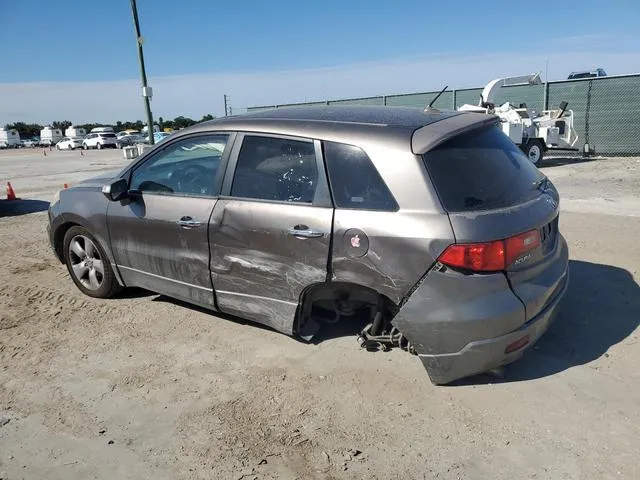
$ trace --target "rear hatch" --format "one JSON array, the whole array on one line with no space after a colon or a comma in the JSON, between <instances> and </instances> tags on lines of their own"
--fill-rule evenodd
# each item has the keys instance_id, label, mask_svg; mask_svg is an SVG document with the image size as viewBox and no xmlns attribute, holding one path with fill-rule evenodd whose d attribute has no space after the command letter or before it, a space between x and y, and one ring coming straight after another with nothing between
<instances>
[{"instance_id":1,"label":"rear hatch","mask_svg":"<svg viewBox=\"0 0 640 480\"><path fill-rule=\"evenodd\" d=\"M480 245L492 255L499 251L505 262L501 265L493 259L484 269L493 272L500 271L506 276L512 290L525 306L526 321L533 319L563 288L566 276L568 253L566 245L558 230L558 194L552 184L496 126L484 126L458 135L424 154L423 159L443 207L448 213L457 244L461 245L459 258L467 252L479 252L475 245ZM482 275L483 267L477 267Z\"/></svg>"}]
</instances>

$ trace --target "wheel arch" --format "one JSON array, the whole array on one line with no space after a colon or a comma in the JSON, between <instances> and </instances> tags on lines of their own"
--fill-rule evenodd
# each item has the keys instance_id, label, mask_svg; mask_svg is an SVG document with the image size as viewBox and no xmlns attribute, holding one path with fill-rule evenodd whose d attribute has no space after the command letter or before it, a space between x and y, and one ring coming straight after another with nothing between
<instances>
[{"instance_id":1,"label":"wheel arch","mask_svg":"<svg viewBox=\"0 0 640 480\"><path fill-rule=\"evenodd\" d=\"M321 301L327 301L338 300L350 302L362 303L368 306L375 307L381 303L389 315L393 317L399 311L399 306L387 296L375 289L365 285L353 282L338 281L340 282L321 282L310 285L304 289L300 296L298 307L294 321L292 331L293 336L298 338L311 339L305 333L305 327L311 319L310 315L314 305Z\"/></svg>"},{"instance_id":2,"label":"wheel arch","mask_svg":"<svg viewBox=\"0 0 640 480\"><path fill-rule=\"evenodd\" d=\"M84 228L95 238L106 253L109 261L113 269L115 277L118 282L121 286L125 286L116 263L107 238L105 238L94 230L83 217L70 213L62 216L56 223L55 227L52 225L52 232L51 236L53 249L57 257L61 263L65 263L64 254L64 238L68 230L74 226L78 226Z\"/></svg>"}]
</instances>

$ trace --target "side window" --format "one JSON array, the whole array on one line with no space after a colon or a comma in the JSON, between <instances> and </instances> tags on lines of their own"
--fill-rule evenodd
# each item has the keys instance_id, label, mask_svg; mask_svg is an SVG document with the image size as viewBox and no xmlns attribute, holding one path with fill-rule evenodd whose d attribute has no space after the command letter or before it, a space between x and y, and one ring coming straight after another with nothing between
<instances>
[{"instance_id":1,"label":"side window","mask_svg":"<svg viewBox=\"0 0 640 480\"><path fill-rule=\"evenodd\" d=\"M134 190L167 194L205 196L214 196L218 193L214 191L221 158L228 141L228 135L220 135L216 134L189 138L177 141L155 155L135 169L131 177L130 188Z\"/></svg>"},{"instance_id":2,"label":"side window","mask_svg":"<svg viewBox=\"0 0 640 480\"><path fill-rule=\"evenodd\" d=\"M289 202L312 203L318 182L318 173L313 142L307 142L280 138L253 136L245 136L238 158L231 190L231 195L237 197Z\"/></svg>"},{"instance_id":3,"label":"side window","mask_svg":"<svg viewBox=\"0 0 640 480\"><path fill-rule=\"evenodd\" d=\"M329 178L335 205L339 208L386 211L396 211L398 207L397 203L367 154L359 147L333 142L323 142L325 159L328 170Z\"/></svg>"}]
</instances>

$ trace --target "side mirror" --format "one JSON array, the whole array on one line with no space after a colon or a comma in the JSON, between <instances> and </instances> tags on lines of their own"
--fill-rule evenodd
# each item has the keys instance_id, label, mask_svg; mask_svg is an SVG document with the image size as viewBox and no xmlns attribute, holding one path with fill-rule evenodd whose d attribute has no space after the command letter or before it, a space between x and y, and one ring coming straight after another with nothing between
<instances>
[{"instance_id":1,"label":"side mirror","mask_svg":"<svg viewBox=\"0 0 640 480\"><path fill-rule=\"evenodd\" d=\"M121 178L122 179L115 180L102 186L102 193L111 201L117 201L122 199L127 196L128 188L128 183L127 179Z\"/></svg>"}]
</instances>

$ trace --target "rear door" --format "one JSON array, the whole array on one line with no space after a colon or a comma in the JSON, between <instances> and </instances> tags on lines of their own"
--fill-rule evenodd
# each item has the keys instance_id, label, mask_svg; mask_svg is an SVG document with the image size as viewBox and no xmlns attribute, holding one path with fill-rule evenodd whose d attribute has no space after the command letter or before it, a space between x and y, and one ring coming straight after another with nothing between
<instances>
[{"instance_id":1,"label":"rear door","mask_svg":"<svg viewBox=\"0 0 640 480\"><path fill-rule=\"evenodd\" d=\"M258 134L243 134L236 140L225 178L222 196L215 205L209 226L210 256L210 269L220 311L263 323L287 334L293 333L293 324L300 297L306 287L327 280L327 269L331 240L333 211L321 157L320 143L309 139Z\"/></svg>"},{"instance_id":2,"label":"rear door","mask_svg":"<svg viewBox=\"0 0 640 480\"><path fill-rule=\"evenodd\" d=\"M528 232L533 232L528 240L538 245L534 248L509 261L505 274L513 291L525 306L527 321L535 317L565 285L568 259L568 252L566 243L558 231L559 197L554 187L544 176L497 127L483 127L455 137L423 155L426 166L444 208L448 212L456 240L460 244L485 242L510 238Z\"/></svg>"}]
</instances>

